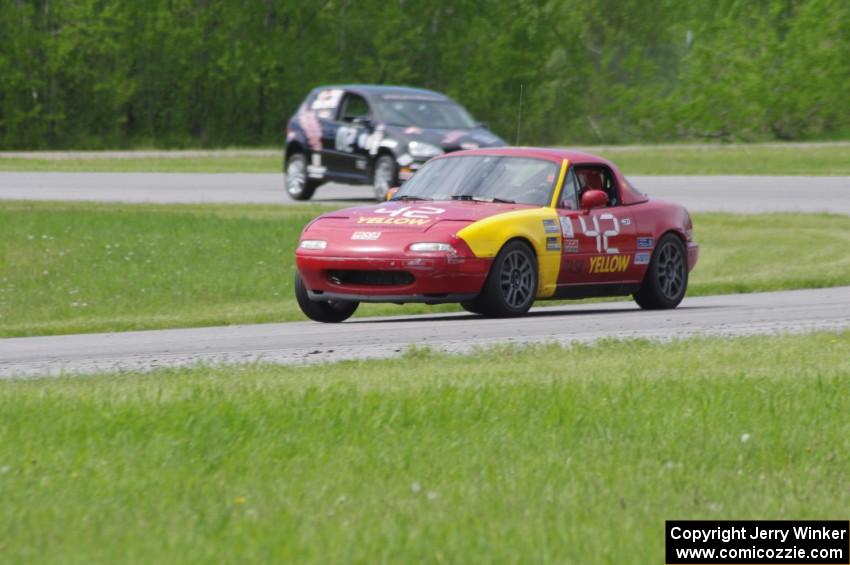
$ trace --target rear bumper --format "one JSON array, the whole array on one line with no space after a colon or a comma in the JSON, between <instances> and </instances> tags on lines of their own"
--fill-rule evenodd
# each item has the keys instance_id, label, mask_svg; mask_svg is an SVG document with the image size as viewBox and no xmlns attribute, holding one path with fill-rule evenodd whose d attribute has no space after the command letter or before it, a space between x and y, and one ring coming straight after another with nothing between
<instances>
[{"instance_id":1,"label":"rear bumper","mask_svg":"<svg viewBox=\"0 0 850 565\"><path fill-rule=\"evenodd\" d=\"M350 300L364 302L417 302L430 303L457 302L470 299L479 294L489 271L492 260L472 257L450 257L443 254L405 254L397 258L333 257L298 252L296 256L296 265L312 300ZM403 271L412 275L412 282L405 284L351 284L330 275L341 271Z\"/></svg>"}]
</instances>

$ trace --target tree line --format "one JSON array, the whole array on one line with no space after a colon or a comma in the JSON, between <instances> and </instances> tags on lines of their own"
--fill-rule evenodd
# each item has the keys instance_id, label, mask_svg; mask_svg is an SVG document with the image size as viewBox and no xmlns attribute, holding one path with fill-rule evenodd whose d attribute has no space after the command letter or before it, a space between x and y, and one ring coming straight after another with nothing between
<instances>
[{"instance_id":1,"label":"tree line","mask_svg":"<svg viewBox=\"0 0 850 565\"><path fill-rule=\"evenodd\" d=\"M524 144L649 142L691 140L789 140L850 137L850 3L846 0L137 0L0 0L0 148L77 148L281 145L286 121L309 89L320 84L355 82L401 84L433 88L454 97L501 136Z\"/></svg>"}]
</instances>

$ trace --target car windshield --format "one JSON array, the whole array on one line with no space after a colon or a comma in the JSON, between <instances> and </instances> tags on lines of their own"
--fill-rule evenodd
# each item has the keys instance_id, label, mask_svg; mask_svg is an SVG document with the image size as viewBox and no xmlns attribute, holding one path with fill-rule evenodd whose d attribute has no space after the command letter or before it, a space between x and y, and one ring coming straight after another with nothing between
<instances>
[{"instance_id":1,"label":"car windshield","mask_svg":"<svg viewBox=\"0 0 850 565\"><path fill-rule=\"evenodd\" d=\"M476 123L464 108L454 103L438 101L416 100L382 100L375 104L377 112L388 125L409 126L427 128L468 129L475 127Z\"/></svg>"},{"instance_id":2,"label":"car windshield","mask_svg":"<svg viewBox=\"0 0 850 565\"><path fill-rule=\"evenodd\" d=\"M559 170L555 163L538 159L508 156L480 155L467 155L436 159L425 165L416 175L403 185L396 195L395 199L466 200L517 203L544 206L550 204Z\"/></svg>"}]
</instances>

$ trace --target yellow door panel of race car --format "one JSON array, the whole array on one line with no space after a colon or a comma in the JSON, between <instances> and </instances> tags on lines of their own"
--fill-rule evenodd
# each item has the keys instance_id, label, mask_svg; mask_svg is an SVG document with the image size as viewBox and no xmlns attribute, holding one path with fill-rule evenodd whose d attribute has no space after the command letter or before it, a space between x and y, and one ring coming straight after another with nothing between
<instances>
[{"instance_id":1,"label":"yellow door panel of race car","mask_svg":"<svg viewBox=\"0 0 850 565\"><path fill-rule=\"evenodd\" d=\"M521 238L531 242L537 257L539 270L538 298L548 297L554 294L560 269L561 255L561 237L557 213L551 208L546 207L527 210L518 210L489 217L474 223L460 230L457 235L464 240L476 256L491 258L495 257L506 242L512 239Z\"/></svg>"}]
</instances>

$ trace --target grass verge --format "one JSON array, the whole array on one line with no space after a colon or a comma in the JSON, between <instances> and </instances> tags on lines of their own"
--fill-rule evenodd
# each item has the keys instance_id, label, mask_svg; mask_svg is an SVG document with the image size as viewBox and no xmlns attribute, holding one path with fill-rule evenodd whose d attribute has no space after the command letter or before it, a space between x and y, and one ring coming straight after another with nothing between
<instances>
[{"instance_id":1,"label":"grass verge","mask_svg":"<svg viewBox=\"0 0 850 565\"><path fill-rule=\"evenodd\" d=\"M770 145L702 146L670 146L631 148L605 148L600 150L600 154L617 164L625 174L632 175L850 175L850 145L795 145L785 146Z\"/></svg>"},{"instance_id":2,"label":"grass verge","mask_svg":"<svg viewBox=\"0 0 850 565\"><path fill-rule=\"evenodd\" d=\"M626 175L850 175L850 144L791 144L784 146L777 144L728 146L720 145L640 146L587 148L592 152L596 152L618 164ZM264 156L238 154L165 158L157 157L37 159L6 157L0 158L0 171L111 172L262 173L280 173L282 168L282 149L280 154Z\"/></svg>"},{"instance_id":3,"label":"grass verge","mask_svg":"<svg viewBox=\"0 0 850 565\"><path fill-rule=\"evenodd\" d=\"M0 383L0 559L7 562L351 562L438 562L649 563L663 560L664 519L839 519L850 506L850 419L850 333L698 340L662 344L633 341L604 342L594 346L499 348L464 357L439 355L416 349L403 359L306 367L252 366Z\"/></svg>"},{"instance_id":4,"label":"grass verge","mask_svg":"<svg viewBox=\"0 0 850 565\"><path fill-rule=\"evenodd\" d=\"M304 319L293 298L294 248L303 225L326 208L319 207L203 205L181 206L68 203L1 202L0 207L0 337L300 320ZM843 216L789 214L745 216L717 214L694 215L696 236L702 247L701 262L692 274L690 295L850 285L850 218ZM411 314L436 311L434 306L362 305L357 315ZM453 310L455 306L440 306L439 311Z\"/></svg>"}]
</instances>

